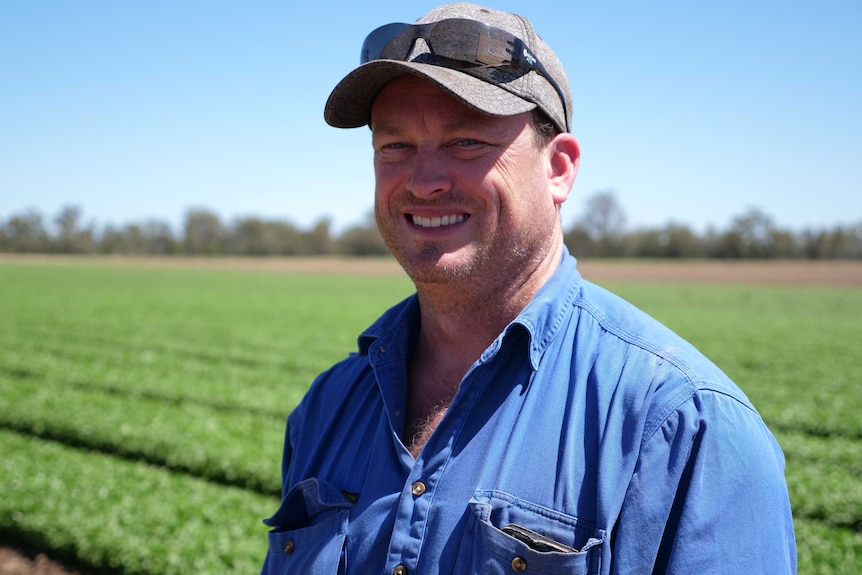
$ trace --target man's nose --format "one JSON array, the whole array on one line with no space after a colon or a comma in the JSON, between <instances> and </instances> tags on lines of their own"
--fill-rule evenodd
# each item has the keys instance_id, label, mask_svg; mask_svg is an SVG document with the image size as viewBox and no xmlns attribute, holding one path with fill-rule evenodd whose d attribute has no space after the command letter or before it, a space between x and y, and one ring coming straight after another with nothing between
<instances>
[{"instance_id":1,"label":"man's nose","mask_svg":"<svg viewBox=\"0 0 862 575\"><path fill-rule=\"evenodd\" d=\"M410 174L406 183L407 189L419 197L430 197L451 190L453 185L452 179L448 172L445 158L441 158L439 152L428 150L430 151L421 151L415 155Z\"/></svg>"}]
</instances>

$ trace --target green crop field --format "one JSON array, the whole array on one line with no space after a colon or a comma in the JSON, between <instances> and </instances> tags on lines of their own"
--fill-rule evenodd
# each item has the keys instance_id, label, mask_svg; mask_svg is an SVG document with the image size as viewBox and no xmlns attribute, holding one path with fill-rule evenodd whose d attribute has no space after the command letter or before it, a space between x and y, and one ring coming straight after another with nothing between
<instances>
[{"instance_id":1,"label":"green crop field","mask_svg":"<svg viewBox=\"0 0 862 575\"><path fill-rule=\"evenodd\" d=\"M389 306L413 291L403 276L317 275L260 270L196 269L94 265L85 261L58 263L0 262L0 541L85 566L92 573L126 574L257 573L266 547L266 529L261 523L278 505L280 460L285 418L317 373L355 349L355 336ZM862 572L862 313L862 289L855 287L619 283L607 286L659 318L703 350L734 378L753 400L785 449L788 481L796 521L800 574L857 574Z\"/></svg>"}]
</instances>

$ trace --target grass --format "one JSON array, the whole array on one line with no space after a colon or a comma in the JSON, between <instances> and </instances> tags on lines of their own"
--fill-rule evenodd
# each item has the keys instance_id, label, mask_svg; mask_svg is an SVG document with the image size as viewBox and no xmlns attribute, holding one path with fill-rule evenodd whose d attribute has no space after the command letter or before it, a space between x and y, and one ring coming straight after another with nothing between
<instances>
[{"instance_id":1,"label":"grass","mask_svg":"<svg viewBox=\"0 0 862 575\"><path fill-rule=\"evenodd\" d=\"M284 420L316 374L354 349L356 335L389 306L413 291L406 278L275 273L262 271L196 270L18 263L0 265L0 490L0 537L61 558L74 559L100 573L150 574L256 572L265 553L266 531L259 521L276 509ZM800 573L841 575L862 572L862 395L856 391L862 378L862 289L826 287L620 283L607 286L663 321L700 348L739 383L764 416L786 452L788 483L796 520Z\"/></svg>"},{"instance_id":2,"label":"grass","mask_svg":"<svg viewBox=\"0 0 862 575\"><path fill-rule=\"evenodd\" d=\"M862 289L802 286L626 285L609 286L664 322L701 349L740 385L775 431L801 431L820 436L862 439L862 395L856 391L862 379L862 353L858 352L862 334Z\"/></svg>"},{"instance_id":3,"label":"grass","mask_svg":"<svg viewBox=\"0 0 862 575\"><path fill-rule=\"evenodd\" d=\"M0 446L4 496L0 501L0 535L7 540L48 551L59 559L70 558L95 567L98 572L119 572L138 575L158 573L168 575L242 573L253 573L259 570L266 533L259 519L271 513L277 500L248 491L219 485L143 463L110 456L16 433L0 430Z\"/></svg>"}]
</instances>

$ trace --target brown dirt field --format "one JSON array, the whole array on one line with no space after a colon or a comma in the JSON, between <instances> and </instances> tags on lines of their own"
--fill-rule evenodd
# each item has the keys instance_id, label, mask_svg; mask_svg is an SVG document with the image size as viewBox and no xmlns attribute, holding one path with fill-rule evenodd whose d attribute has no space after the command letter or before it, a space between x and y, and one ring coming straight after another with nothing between
<instances>
[{"instance_id":1,"label":"brown dirt field","mask_svg":"<svg viewBox=\"0 0 862 575\"><path fill-rule=\"evenodd\" d=\"M65 569L58 563L41 554L31 557L11 548L0 547L0 575L82 575L77 571L70 571Z\"/></svg>"},{"instance_id":2,"label":"brown dirt field","mask_svg":"<svg viewBox=\"0 0 862 575\"><path fill-rule=\"evenodd\" d=\"M783 284L790 285L799 284L845 286L862 285L862 261L798 261L794 260L738 261L713 261L705 260L683 261L642 261L632 260L621 262L588 260L578 265L582 274L591 280L602 281L733 283Z\"/></svg>"},{"instance_id":3,"label":"brown dirt field","mask_svg":"<svg viewBox=\"0 0 862 575\"><path fill-rule=\"evenodd\" d=\"M839 285L849 286L862 285L862 261L753 260L681 260L584 260L578 264L582 274L590 280L601 282L675 282ZM5 262L108 265L165 268L257 270L290 273L359 274L403 275L403 271L393 259L389 258L227 258L75 256L0 254L0 264Z\"/></svg>"}]
</instances>

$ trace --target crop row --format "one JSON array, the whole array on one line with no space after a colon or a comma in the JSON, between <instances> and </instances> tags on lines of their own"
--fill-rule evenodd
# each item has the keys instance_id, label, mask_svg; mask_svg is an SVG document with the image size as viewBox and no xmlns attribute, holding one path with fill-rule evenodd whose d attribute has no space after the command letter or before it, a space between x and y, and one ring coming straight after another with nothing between
<instances>
[{"instance_id":1,"label":"crop row","mask_svg":"<svg viewBox=\"0 0 862 575\"><path fill-rule=\"evenodd\" d=\"M118 355L112 343L106 342L101 345L24 339L12 339L0 333L0 346L7 351L0 355L0 378L14 381L51 382L71 387L93 388L134 397L148 397L171 402L188 401L225 409L243 408L253 411L284 417L289 409L299 401L303 391L313 377L312 369L294 369L283 363L283 369L241 369L235 365L222 368L191 357L163 355L144 346L124 355Z\"/></svg>"},{"instance_id":2,"label":"crop row","mask_svg":"<svg viewBox=\"0 0 862 575\"><path fill-rule=\"evenodd\" d=\"M132 407L127 398L96 390L72 389L51 383L35 385L26 382L9 384L0 400L0 420L3 426L76 445L147 461L222 483L237 485L274 496L279 493L278 467L283 429L283 420L243 411L219 411L189 403L170 403L142 398L136 399ZM783 433L778 436L787 457L788 482L796 516L820 520L825 524L862 531L862 484L857 479L862 469L862 445L857 441L838 438L820 438L798 433Z\"/></svg>"},{"instance_id":3,"label":"crop row","mask_svg":"<svg viewBox=\"0 0 862 575\"><path fill-rule=\"evenodd\" d=\"M259 522L277 507L277 499L241 489L222 486L145 464L71 448L55 443L0 430L0 468L5 488L15 495L0 497L0 537L38 548L50 548L58 558L72 557L101 571L138 575L158 573L165 575L251 573L258 572L266 546L266 528Z\"/></svg>"},{"instance_id":4,"label":"crop row","mask_svg":"<svg viewBox=\"0 0 862 575\"><path fill-rule=\"evenodd\" d=\"M862 439L862 395L858 391L862 376L862 355L858 350L862 335L862 290L830 288L745 286L741 287L674 285L649 286L637 285L619 285L615 289L663 321L693 343L734 379L747 394L772 428L784 431L801 431L815 435Z\"/></svg>"},{"instance_id":5,"label":"crop row","mask_svg":"<svg viewBox=\"0 0 862 575\"><path fill-rule=\"evenodd\" d=\"M372 278L352 278L350 291L332 278L275 274L106 268L3 265L0 281L0 350L0 375L88 385L178 400L190 399L222 406L245 406L285 416L279 405L293 405L318 371L355 349L355 336L384 308L405 294L405 282Z\"/></svg>"},{"instance_id":6,"label":"crop row","mask_svg":"<svg viewBox=\"0 0 862 575\"><path fill-rule=\"evenodd\" d=\"M378 313L409 291L408 283L390 278L343 278L228 272L94 268L75 266L2 266L0 273L0 420L0 537L21 540L33 547L127 573L248 573L257 571L267 540L258 520L274 511L285 419L316 373L355 348L355 337ZM746 391L776 434L787 456L787 475L796 522L801 573L841 575L862 572L862 493L858 479L862 468L862 396L857 392L862 376L862 355L856 350L862 337L862 291L628 284L615 288L700 347Z\"/></svg>"},{"instance_id":7,"label":"crop row","mask_svg":"<svg viewBox=\"0 0 862 575\"><path fill-rule=\"evenodd\" d=\"M795 516L818 520L827 525L848 528L862 533L862 483L858 479L862 471L862 444L857 440L831 437L825 438L798 433L779 433L777 437L786 455L788 486Z\"/></svg>"},{"instance_id":8,"label":"crop row","mask_svg":"<svg viewBox=\"0 0 862 575\"><path fill-rule=\"evenodd\" d=\"M190 403L170 403L144 398L131 398L96 390L73 388L49 382L13 382L4 384L4 391L0 397L0 421L3 427L129 458L142 460L226 484L237 485L259 492L276 495L280 492L279 466L284 430L284 419L243 411L220 411Z\"/></svg>"},{"instance_id":9,"label":"crop row","mask_svg":"<svg viewBox=\"0 0 862 575\"><path fill-rule=\"evenodd\" d=\"M862 533L846 528L839 528L814 520L795 517L794 523L797 545L798 573L805 575L859 575L862 562Z\"/></svg>"}]
</instances>

